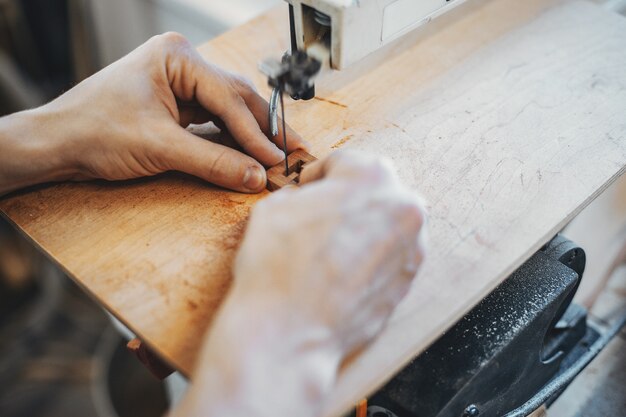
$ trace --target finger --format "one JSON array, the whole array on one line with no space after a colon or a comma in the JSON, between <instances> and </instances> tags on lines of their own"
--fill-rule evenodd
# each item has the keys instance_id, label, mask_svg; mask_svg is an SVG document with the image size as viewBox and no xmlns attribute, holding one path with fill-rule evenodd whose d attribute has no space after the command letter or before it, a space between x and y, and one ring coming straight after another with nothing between
<instances>
[{"instance_id":1,"label":"finger","mask_svg":"<svg viewBox=\"0 0 626 417\"><path fill-rule=\"evenodd\" d=\"M349 151L336 151L323 159L306 165L303 170L300 176L300 184L305 184L328 177L360 180L366 182L397 182L397 176L391 164L385 159L373 157Z\"/></svg>"},{"instance_id":2,"label":"finger","mask_svg":"<svg viewBox=\"0 0 626 417\"><path fill-rule=\"evenodd\" d=\"M327 173L330 169L333 162L336 158L334 153L329 156L323 159L312 162L305 165L300 174L299 184L302 185L316 181L321 180L326 177Z\"/></svg>"},{"instance_id":3,"label":"finger","mask_svg":"<svg viewBox=\"0 0 626 417\"><path fill-rule=\"evenodd\" d=\"M426 214L420 198L407 191L402 193L398 193L394 205L393 213L394 225L390 230L393 229L397 238L395 240L397 247L394 252L403 254L400 275L411 281L416 275L422 262L424 256L425 238L425 230ZM390 203L394 199L390 197L389 199Z\"/></svg>"},{"instance_id":4,"label":"finger","mask_svg":"<svg viewBox=\"0 0 626 417\"><path fill-rule=\"evenodd\" d=\"M182 105L178 104L180 121L179 124L182 127L186 127L192 124L203 124L213 120L215 117L199 105L187 104Z\"/></svg>"},{"instance_id":5,"label":"finger","mask_svg":"<svg viewBox=\"0 0 626 417\"><path fill-rule=\"evenodd\" d=\"M275 136L271 134L269 123L269 103L262 97L251 87L246 84L241 85L241 81L238 85L238 90L252 113L264 134L277 146L281 149L284 149L283 126L282 120L279 116L277 120L278 124L278 132ZM298 149L310 150L310 143L301 138L289 125L286 125L286 131L287 151L290 153Z\"/></svg>"},{"instance_id":6,"label":"finger","mask_svg":"<svg viewBox=\"0 0 626 417\"><path fill-rule=\"evenodd\" d=\"M228 147L210 142L194 135L179 126L175 126L164 132L169 138L167 148L162 153L169 169L180 171L196 176L214 184L233 190L249 193L261 192L266 187L266 173L264 168L253 158Z\"/></svg>"},{"instance_id":7,"label":"finger","mask_svg":"<svg viewBox=\"0 0 626 417\"><path fill-rule=\"evenodd\" d=\"M196 81L196 99L204 108L222 120L230 133L246 152L266 166L276 165L285 158L283 152L271 142L261 130L260 125L231 81L218 70L205 63L197 68Z\"/></svg>"}]
</instances>

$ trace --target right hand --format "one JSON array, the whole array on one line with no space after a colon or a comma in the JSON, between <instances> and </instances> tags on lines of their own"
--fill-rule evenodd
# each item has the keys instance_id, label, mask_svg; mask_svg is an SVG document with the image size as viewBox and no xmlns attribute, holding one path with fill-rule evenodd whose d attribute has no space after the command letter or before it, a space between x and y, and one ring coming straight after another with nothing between
<instances>
[{"instance_id":1,"label":"right hand","mask_svg":"<svg viewBox=\"0 0 626 417\"><path fill-rule=\"evenodd\" d=\"M285 323L290 332L304 331L309 327L320 329L343 356L371 341L381 330L396 306L408 291L423 258L422 229L425 218L424 210L415 194L403 187L388 163L344 152L336 152L330 157L307 166L301 176L301 188L289 187L276 192L255 207L235 265L235 282L231 296L244 298L255 304L271 306L267 314L279 323L290 322L293 326ZM303 333L298 339L307 338Z\"/></svg>"},{"instance_id":2,"label":"right hand","mask_svg":"<svg viewBox=\"0 0 626 417\"><path fill-rule=\"evenodd\" d=\"M338 151L330 157L307 166L301 175L301 188L284 188L258 203L253 212L235 264L233 285L207 336L195 371L194 382L185 399L172 415L190 417L211 415L246 416L318 416L325 397L332 389L341 362L349 354L371 341L382 329L396 306L408 291L423 257L421 241L424 212L417 198L400 184L389 164Z\"/></svg>"}]
</instances>

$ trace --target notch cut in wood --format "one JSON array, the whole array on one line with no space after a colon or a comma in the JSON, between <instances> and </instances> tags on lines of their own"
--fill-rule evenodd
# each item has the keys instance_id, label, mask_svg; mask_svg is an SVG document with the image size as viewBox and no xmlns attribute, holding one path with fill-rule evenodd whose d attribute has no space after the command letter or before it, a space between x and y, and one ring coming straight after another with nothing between
<instances>
[{"instance_id":1,"label":"notch cut in wood","mask_svg":"<svg viewBox=\"0 0 626 417\"><path fill-rule=\"evenodd\" d=\"M300 174L305 165L316 160L316 158L305 151L298 149L287 156L288 168L286 173L284 161L272 167L267 170L267 189L270 191L274 191L288 185L299 185Z\"/></svg>"}]
</instances>

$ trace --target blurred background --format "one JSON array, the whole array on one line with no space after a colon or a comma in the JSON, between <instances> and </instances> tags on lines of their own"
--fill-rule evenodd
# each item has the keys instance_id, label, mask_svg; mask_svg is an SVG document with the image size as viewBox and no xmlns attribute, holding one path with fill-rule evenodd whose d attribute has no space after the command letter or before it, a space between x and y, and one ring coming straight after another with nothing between
<instances>
[{"instance_id":1,"label":"blurred background","mask_svg":"<svg viewBox=\"0 0 626 417\"><path fill-rule=\"evenodd\" d=\"M108 316L0 215L0 417L68 416L135 417L161 416L167 407L168 393L164 384L152 377L136 359L125 351L125 338L113 326ZM167 31L178 31L198 45L282 2L277 0L0 0L0 116L43 104L94 72L124 55L152 36ZM592 312L596 320L610 322L612 316L626 303L626 178L622 178L587 209L565 230L565 234L584 248L588 255L588 266L578 297L579 301L596 300ZM626 409L626 335L623 331L555 405L556 416L573 417L619 416L608 410ZM626 0L595 1L624 14Z\"/></svg>"},{"instance_id":2,"label":"blurred background","mask_svg":"<svg viewBox=\"0 0 626 417\"><path fill-rule=\"evenodd\" d=\"M168 31L176 31L185 35L194 44L205 42L232 27L241 24L282 1L280 0L99 0L0 0L0 115L6 114L46 102L99 69L118 59L154 35Z\"/></svg>"}]
</instances>

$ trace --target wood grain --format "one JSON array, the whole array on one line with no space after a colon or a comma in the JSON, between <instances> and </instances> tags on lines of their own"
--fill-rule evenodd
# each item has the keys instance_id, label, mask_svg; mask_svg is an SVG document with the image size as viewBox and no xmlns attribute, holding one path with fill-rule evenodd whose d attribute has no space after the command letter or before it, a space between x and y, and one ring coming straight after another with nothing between
<instances>
[{"instance_id":1,"label":"wood grain","mask_svg":"<svg viewBox=\"0 0 626 417\"><path fill-rule=\"evenodd\" d=\"M312 154L322 157L338 146L383 155L394 161L402 181L428 200L430 244L428 257L413 288L378 341L343 367L335 392L325 406L325 415L338 415L389 378L506 277L624 171L626 164L626 20L583 2L497 0L469 2L421 32L408 49L392 47L394 54L382 53L357 68L321 77L317 100L287 104L287 121L313 144ZM231 281L230 266L251 206L266 194L250 196L227 192L182 175L168 175L126 183L59 184L2 199L1 210L93 295L170 363L187 373L191 371L202 336ZM280 55L287 47L285 9L262 16L200 48L209 60L247 75L264 91L268 92L255 66L263 57ZM546 12L550 5L563 4Z\"/></svg>"}]
</instances>

